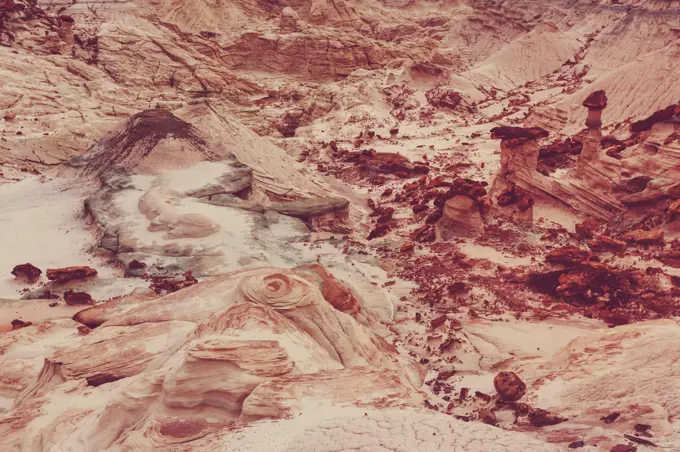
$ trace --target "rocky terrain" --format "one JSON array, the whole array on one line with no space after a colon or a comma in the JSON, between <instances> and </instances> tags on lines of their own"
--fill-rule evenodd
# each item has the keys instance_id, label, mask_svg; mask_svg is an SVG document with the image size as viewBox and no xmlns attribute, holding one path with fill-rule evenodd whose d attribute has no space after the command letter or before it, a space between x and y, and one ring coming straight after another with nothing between
<instances>
[{"instance_id":1,"label":"rocky terrain","mask_svg":"<svg viewBox=\"0 0 680 452\"><path fill-rule=\"evenodd\" d=\"M623 452L680 449L680 75L680 0L97 0L0 0L0 422L0 449L4 452L283 451L588 451Z\"/></svg>"}]
</instances>

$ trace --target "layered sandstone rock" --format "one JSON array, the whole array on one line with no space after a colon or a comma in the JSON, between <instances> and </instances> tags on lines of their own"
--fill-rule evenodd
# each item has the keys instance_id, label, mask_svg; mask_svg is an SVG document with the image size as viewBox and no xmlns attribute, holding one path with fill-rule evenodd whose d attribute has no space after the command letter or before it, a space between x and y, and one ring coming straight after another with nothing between
<instances>
[{"instance_id":1,"label":"layered sandstone rock","mask_svg":"<svg viewBox=\"0 0 680 452\"><path fill-rule=\"evenodd\" d=\"M222 423L239 416L244 422L265 417L289 417L301 411L310 403L360 403L384 406L415 406L423 399L414 388L423 382L415 366L402 359L394 347L334 307L336 291L324 283L329 299L314 285L291 271L270 268L241 272L176 292L160 299L147 301L109 320L86 335L74 337L46 356L45 363L35 382L26 386L16 398L12 421L0 422L6 446L21 444L24 432L11 433L16 422L23 422L31 429L46 421L51 427L38 433L44 447L63 447L75 432L86 449L106 450L117 440L132 447L140 423L153 423L170 415L192 420L197 409L210 410ZM32 401L59 395L75 401L87 386L102 388L99 393L105 402L93 409L66 404L56 411L40 412L33 409ZM204 303L199 311L193 300L197 297L213 297L214 303ZM161 430L157 442L171 441L172 433ZM105 391L112 383L120 388L116 392Z\"/></svg>"},{"instance_id":2,"label":"layered sandstone rock","mask_svg":"<svg viewBox=\"0 0 680 452\"><path fill-rule=\"evenodd\" d=\"M479 208L477 200L470 196L463 194L455 195L447 200L444 206L442 218L436 224L436 228L437 238L444 241L459 237L474 237L484 232L484 223Z\"/></svg>"}]
</instances>

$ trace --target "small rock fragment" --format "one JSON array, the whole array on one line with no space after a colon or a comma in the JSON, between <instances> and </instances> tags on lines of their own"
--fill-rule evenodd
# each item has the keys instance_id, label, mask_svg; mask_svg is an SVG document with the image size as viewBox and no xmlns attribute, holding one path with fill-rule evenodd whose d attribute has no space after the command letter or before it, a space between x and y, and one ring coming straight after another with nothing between
<instances>
[{"instance_id":1,"label":"small rock fragment","mask_svg":"<svg viewBox=\"0 0 680 452\"><path fill-rule=\"evenodd\" d=\"M478 414L479 415L479 419L484 423L490 425L496 425L497 423L497 419L494 412L490 410L485 408L485 409L480 410Z\"/></svg>"},{"instance_id":2,"label":"small rock fragment","mask_svg":"<svg viewBox=\"0 0 680 452\"><path fill-rule=\"evenodd\" d=\"M367 239L370 240L377 238L379 238L385 236L389 232L391 228L389 223L380 223L382 224L377 224L375 228L370 232Z\"/></svg>"},{"instance_id":3,"label":"small rock fragment","mask_svg":"<svg viewBox=\"0 0 680 452\"><path fill-rule=\"evenodd\" d=\"M590 239L594 238L597 230L601 227L602 223L596 219L590 218L581 223L575 224L575 232L583 238Z\"/></svg>"},{"instance_id":4,"label":"small rock fragment","mask_svg":"<svg viewBox=\"0 0 680 452\"><path fill-rule=\"evenodd\" d=\"M11 323L12 327L12 330L16 330L22 328L27 327L32 325L32 322L25 322L21 320L17 319L13 319Z\"/></svg>"},{"instance_id":5,"label":"small rock fragment","mask_svg":"<svg viewBox=\"0 0 680 452\"><path fill-rule=\"evenodd\" d=\"M446 322L448 316L444 315L431 320L430 325L432 328L436 328L442 325Z\"/></svg>"},{"instance_id":6,"label":"small rock fragment","mask_svg":"<svg viewBox=\"0 0 680 452\"><path fill-rule=\"evenodd\" d=\"M439 350L443 352L449 349L455 344L455 340L453 338L449 338L441 344L440 343Z\"/></svg>"},{"instance_id":7,"label":"small rock fragment","mask_svg":"<svg viewBox=\"0 0 680 452\"><path fill-rule=\"evenodd\" d=\"M88 327L84 325L80 325L77 329L78 329L78 334L81 336L88 335L91 331L92 330Z\"/></svg>"},{"instance_id":8,"label":"small rock fragment","mask_svg":"<svg viewBox=\"0 0 680 452\"><path fill-rule=\"evenodd\" d=\"M191 271L183 272L184 280L178 279L172 279L171 277L157 276L153 277L150 287L152 290L158 294L175 292L181 289L198 283L198 279L194 278Z\"/></svg>"},{"instance_id":9,"label":"small rock fragment","mask_svg":"<svg viewBox=\"0 0 680 452\"><path fill-rule=\"evenodd\" d=\"M552 264L559 264L567 266L575 265L585 260L590 259L591 255L590 251L583 250L575 246L564 246L564 247L553 249L546 257L546 261Z\"/></svg>"},{"instance_id":10,"label":"small rock fragment","mask_svg":"<svg viewBox=\"0 0 680 452\"><path fill-rule=\"evenodd\" d=\"M602 235L595 239L588 242L590 249L596 252L612 252L614 253L622 251L626 248L626 242L609 237L609 236Z\"/></svg>"},{"instance_id":11,"label":"small rock fragment","mask_svg":"<svg viewBox=\"0 0 680 452\"><path fill-rule=\"evenodd\" d=\"M656 444L648 440L634 436L626 434L624 434L624 437L629 440L636 443L647 446L652 447L658 447Z\"/></svg>"},{"instance_id":12,"label":"small rock fragment","mask_svg":"<svg viewBox=\"0 0 680 452\"><path fill-rule=\"evenodd\" d=\"M530 411L528 416L530 423L535 427L541 427L555 425L566 421L566 418L562 418L545 410L541 409L535 409Z\"/></svg>"},{"instance_id":13,"label":"small rock fragment","mask_svg":"<svg viewBox=\"0 0 680 452\"><path fill-rule=\"evenodd\" d=\"M70 290L64 293L64 299L67 305L89 305L94 304L94 300L92 298L88 293L84 292L75 292Z\"/></svg>"},{"instance_id":14,"label":"small rock fragment","mask_svg":"<svg viewBox=\"0 0 680 452\"><path fill-rule=\"evenodd\" d=\"M643 424L639 423L634 426L636 432L645 436L652 436L649 432L650 428L651 430L651 425L649 424Z\"/></svg>"},{"instance_id":15,"label":"small rock fragment","mask_svg":"<svg viewBox=\"0 0 680 452\"><path fill-rule=\"evenodd\" d=\"M401 246L400 251L400 252L404 253L409 252L413 250L415 246L413 242L409 242Z\"/></svg>"},{"instance_id":16,"label":"small rock fragment","mask_svg":"<svg viewBox=\"0 0 680 452\"><path fill-rule=\"evenodd\" d=\"M636 452L637 448L633 446L630 445L618 444L611 449L610 452Z\"/></svg>"},{"instance_id":17,"label":"small rock fragment","mask_svg":"<svg viewBox=\"0 0 680 452\"><path fill-rule=\"evenodd\" d=\"M618 412L614 412L604 417L603 417L599 419L603 421L607 424L610 424L614 422L620 415L620 413Z\"/></svg>"},{"instance_id":18,"label":"small rock fragment","mask_svg":"<svg viewBox=\"0 0 680 452\"><path fill-rule=\"evenodd\" d=\"M127 266L125 270L124 277L143 277L146 271L147 265L143 262L136 260L132 260Z\"/></svg>"}]
</instances>

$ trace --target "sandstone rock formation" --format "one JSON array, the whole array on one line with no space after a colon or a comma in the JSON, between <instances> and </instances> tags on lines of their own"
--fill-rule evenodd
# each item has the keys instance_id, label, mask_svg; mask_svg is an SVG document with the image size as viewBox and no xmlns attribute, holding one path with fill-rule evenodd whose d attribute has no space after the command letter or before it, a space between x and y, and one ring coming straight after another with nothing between
<instances>
[{"instance_id":1,"label":"sandstone rock formation","mask_svg":"<svg viewBox=\"0 0 680 452\"><path fill-rule=\"evenodd\" d=\"M502 138L501 147L502 151L501 168L497 179L518 185L535 196L555 198L579 212L604 220L609 220L621 216L629 222L642 216L642 212L629 209L637 205L652 204L660 198L666 198L665 192L672 183L669 177L675 170L672 139L675 110L674 106L658 112L646 119L631 125L631 130L635 130L622 149L632 148L625 159L618 159L602 152L602 143L607 142L603 138L601 130L603 113L608 104L605 92L600 90L590 94L582 104L588 108L587 128L577 166L560 177L546 177L536 173L537 145L525 142L531 135L528 128L523 142L512 134L513 128L492 129L492 138ZM653 129L654 125L664 137L662 146L653 144L654 132L644 139L640 134L647 129ZM651 146L663 155L667 152L669 156L652 161L646 150Z\"/></svg>"},{"instance_id":2,"label":"sandstone rock formation","mask_svg":"<svg viewBox=\"0 0 680 452\"><path fill-rule=\"evenodd\" d=\"M448 199L444 206L442 218L436 224L437 237L441 240L448 240L454 237L474 237L480 234L484 231L484 223L476 199L464 194L458 194Z\"/></svg>"},{"instance_id":3,"label":"sandstone rock formation","mask_svg":"<svg viewBox=\"0 0 680 452\"><path fill-rule=\"evenodd\" d=\"M0 291L0 451L206 451L455 450L678 449L675 397L680 282L679 85L679 1L469 0L431 4L409 0L212 1L149 0L105 2L50 0L0 0L0 235L2 239Z\"/></svg>"},{"instance_id":4,"label":"sandstone rock formation","mask_svg":"<svg viewBox=\"0 0 680 452\"><path fill-rule=\"evenodd\" d=\"M21 445L25 431L8 438L17 422L37 426L35 431L43 445L68 444L71 434L58 433L68 425L79 430L78 423L94 422L91 429L83 424L82 448L105 450L142 421L149 427L168 416L183 416L188 421L194 418L199 407L212 410L223 422L239 417L245 422L265 417L289 417L301 411L303 400L324 400L336 403L360 403L384 406L416 406L421 399L415 388L420 385L422 377L413 365L402 360L394 347L333 306L335 298L325 299L317 287L291 271L271 268L241 272L183 290L159 299L147 301L109 320L88 334L64 343L48 356L35 382L24 386L15 399L15 419L1 423L7 444ZM96 410L63 406L60 412L41 413L32 409L33 399L48 392L73 399L82 397L75 388L104 387L113 383L121 385L119 391L98 393L107 403L99 402ZM191 294L195 297L216 296L215 303L196 310ZM172 443L172 434L161 432L154 441ZM42 421L51 424L47 430L37 427ZM127 444L135 444L134 435L122 441ZM336 293L324 284L330 296Z\"/></svg>"}]
</instances>

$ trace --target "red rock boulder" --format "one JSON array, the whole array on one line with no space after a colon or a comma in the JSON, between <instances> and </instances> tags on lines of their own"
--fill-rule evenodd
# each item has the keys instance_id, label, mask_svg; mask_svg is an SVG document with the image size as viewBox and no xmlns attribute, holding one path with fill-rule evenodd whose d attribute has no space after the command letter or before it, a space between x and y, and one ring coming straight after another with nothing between
<instances>
[{"instance_id":1,"label":"red rock boulder","mask_svg":"<svg viewBox=\"0 0 680 452\"><path fill-rule=\"evenodd\" d=\"M64 293L64 299L67 305L90 305L95 303L91 296L85 292L75 292L70 290Z\"/></svg>"},{"instance_id":2,"label":"red rock boulder","mask_svg":"<svg viewBox=\"0 0 680 452\"><path fill-rule=\"evenodd\" d=\"M664 243L664 230L659 228L647 231L640 229L634 230L623 235L622 239L630 243L644 244L647 245L660 245Z\"/></svg>"},{"instance_id":3,"label":"red rock boulder","mask_svg":"<svg viewBox=\"0 0 680 452\"><path fill-rule=\"evenodd\" d=\"M552 264L559 264L567 266L572 266L590 259L592 255L589 251L583 250L575 246L565 246L551 250L546 257L546 261Z\"/></svg>"},{"instance_id":4,"label":"red rock boulder","mask_svg":"<svg viewBox=\"0 0 680 452\"><path fill-rule=\"evenodd\" d=\"M72 267L54 269L47 269L46 274L48 279L57 283L64 283L75 280L83 280L97 275L97 270L86 266L74 266Z\"/></svg>"},{"instance_id":5,"label":"red rock boulder","mask_svg":"<svg viewBox=\"0 0 680 452\"><path fill-rule=\"evenodd\" d=\"M25 264L21 264L14 267L11 274L18 278L23 278L30 281L34 281L38 279L43 272L38 268L29 263Z\"/></svg>"},{"instance_id":6,"label":"red rock boulder","mask_svg":"<svg viewBox=\"0 0 680 452\"><path fill-rule=\"evenodd\" d=\"M609 237L610 236L601 235L595 239L588 242L590 249L596 252L609 252L616 253L624 250L627 246L626 242Z\"/></svg>"},{"instance_id":7,"label":"red rock boulder","mask_svg":"<svg viewBox=\"0 0 680 452\"><path fill-rule=\"evenodd\" d=\"M17 319L13 319L11 323L12 327L12 330L16 330L22 328L27 327L32 325L32 322L25 322L21 320Z\"/></svg>"},{"instance_id":8,"label":"red rock boulder","mask_svg":"<svg viewBox=\"0 0 680 452\"><path fill-rule=\"evenodd\" d=\"M584 101L582 105L590 109L599 109L601 110L607 107L608 99L604 90L599 90L590 94Z\"/></svg>"},{"instance_id":9,"label":"red rock boulder","mask_svg":"<svg viewBox=\"0 0 680 452\"><path fill-rule=\"evenodd\" d=\"M504 401L514 402L522 398L526 391L526 384L513 372L499 372L494 379L494 386L499 395L499 398Z\"/></svg>"},{"instance_id":10,"label":"red rock boulder","mask_svg":"<svg viewBox=\"0 0 680 452\"><path fill-rule=\"evenodd\" d=\"M502 126L491 129L491 139L534 139L543 138L549 136L549 132L546 130L539 127L528 128L505 126Z\"/></svg>"}]
</instances>

